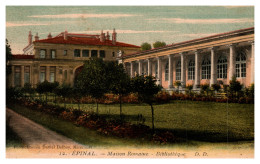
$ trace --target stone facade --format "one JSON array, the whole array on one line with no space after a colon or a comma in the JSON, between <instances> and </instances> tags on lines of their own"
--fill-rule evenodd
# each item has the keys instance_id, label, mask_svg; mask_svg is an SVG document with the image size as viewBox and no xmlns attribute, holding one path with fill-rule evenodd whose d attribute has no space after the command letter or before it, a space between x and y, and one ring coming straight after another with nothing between
<instances>
[{"instance_id":1,"label":"stone facade","mask_svg":"<svg viewBox=\"0 0 260 164\"><path fill-rule=\"evenodd\" d=\"M245 86L248 86L254 82L254 27L251 28L243 29L206 37L178 43L155 49L139 52L132 54L124 54L121 59L124 64L126 69L130 76L134 76L136 74L143 74L152 75L156 77L158 81L165 89L170 90L172 89L175 81L180 81L183 87L187 85L193 85L193 89L198 89L201 84L210 84L210 85L218 83L229 84L229 81L234 74L240 82Z\"/></svg>"},{"instance_id":2,"label":"stone facade","mask_svg":"<svg viewBox=\"0 0 260 164\"><path fill-rule=\"evenodd\" d=\"M84 61L92 57L99 57L105 60L110 60L115 61L122 54L129 54L139 52L141 47L116 41L116 34L115 29L112 34L112 39L111 41L108 31L106 36L102 31L100 35L95 35L79 34L69 33L65 31L54 37L52 37L50 33L46 39L39 39L38 34L36 34L34 42L32 39L32 35L29 31L28 40L28 45L24 49L24 55L13 55L13 59L9 63L12 69L12 72L9 77L9 82L8 86L16 86L23 87L26 82L31 83L35 87L37 83L46 80L51 82L56 81L60 83L60 84L65 83L73 85L73 82L78 68L83 66Z\"/></svg>"}]
</instances>

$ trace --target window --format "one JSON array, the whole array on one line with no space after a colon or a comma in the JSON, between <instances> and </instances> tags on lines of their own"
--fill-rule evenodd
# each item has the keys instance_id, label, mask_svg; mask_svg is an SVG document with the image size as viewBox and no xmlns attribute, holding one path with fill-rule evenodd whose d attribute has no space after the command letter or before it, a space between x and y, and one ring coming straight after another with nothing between
<instances>
[{"instance_id":1,"label":"window","mask_svg":"<svg viewBox=\"0 0 260 164\"><path fill-rule=\"evenodd\" d=\"M101 58L105 58L105 51L104 50L100 50L100 56Z\"/></svg>"},{"instance_id":2,"label":"window","mask_svg":"<svg viewBox=\"0 0 260 164\"><path fill-rule=\"evenodd\" d=\"M80 57L80 50L79 49L75 49L74 52L74 57Z\"/></svg>"},{"instance_id":3,"label":"window","mask_svg":"<svg viewBox=\"0 0 260 164\"><path fill-rule=\"evenodd\" d=\"M83 50L82 52L82 56L85 57L89 57L89 50Z\"/></svg>"},{"instance_id":4,"label":"window","mask_svg":"<svg viewBox=\"0 0 260 164\"><path fill-rule=\"evenodd\" d=\"M156 61L155 66L155 77L158 78L158 63Z\"/></svg>"},{"instance_id":5,"label":"window","mask_svg":"<svg viewBox=\"0 0 260 164\"><path fill-rule=\"evenodd\" d=\"M203 60L202 65L202 79L210 79L211 77L211 64L210 60L206 58L206 59Z\"/></svg>"},{"instance_id":6,"label":"window","mask_svg":"<svg viewBox=\"0 0 260 164\"><path fill-rule=\"evenodd\" d=\"M74 52L74 57L80 57L80 50L79 49L75 49Z\"/></svg>"},{"instance_id":7,"label":"window","mask_svg":"<svg viewBox=\"0 0 260 164\"><path fill-rule=\"evenodd\" d=\"M30 66L25 66L24 69L24 83L30 83Z\"/></svg>"},{"instance_id":8,"label":"window","mask_svg":"<svg viewBox=\"0 0 260 164\"><path fill-rule=\"evenodd\" d=\"M169 77L169 62L167 61L165 65L165 81L168 81Z\"/></svg>"},{"instance_id":9,"label":"window","mask_svg":"<svg viewBox=\"0 0 260 164\"><path fill-rule=\"evenodd\" d=\"M46 77L46 67L45 66L41 66L40 69L40 81L41 83L45 81Z\"/></svg>"},{"instance_id":10,"label":"window","mask_svg":"<svg viewBox=\"0 0 260 164\"><path fill-rule=\"evenodd\" d=\"M56 58L56 50L51 50L51 58L54 59Z\"/></svg>"},{"instance_id":11,"label":"window","mask_svg":"<svg viewBox=\"0 0 260 164\"><path fill-rule=\"evenodd\" d=\"M176 80L181 80L181 61L178 61L176 65Z\"/></svg>"},{"instance_id":12,"label":"window","mask_svg":"<svg viewBox=\"0 0 260 164\"><path fill-rule=\"evenodd\" d=\"M42 49L40 51L40 58L46 58L46 50Z\"/></svg>"},{"instance_id":13,"label":"window","mask_svg":"<svg viewBox=\"0 0 260 164\"><path fill-rule=\"evenodd\" d=\"M56 66L55 68L55 66L51 66L50 69L50 82L55 82Z\"/></svg>"},{"instance_id":14,"label":"window","mask_svg":"<svg viewBox=\"0 0 260 164\"><path fill-rule=\"evenodd\" d=\"M15 66L14 82L14 84L16 87L20 87L21 85L21 67L19 66Z\"/></svg>"},{"instance_id":15,"label":"window","mask_svg":"<svg viewBox=\"0 0 260 164\"><path fill-rule=\"evenodd\" d=\"M112 56L115 57L115 52L112 52Z\"/></svg>"},{"instance_id":16,"label":"window","mask_svg":"<svg viewBox=\"0 0 260 164\"><path fill-rule=\"evenodd\" d=\"M64 56L67 56L68 51L66 50L64 50L63 53Z\"/></svg>"},{"instance_id":17,"label":"window","mask_svg":"<svg viewBox=\"0 0 260 164\"><path fill-rule=\"evenodd\" d=\"M217 78L227 78L227 58L224 56L220 56L217 62Z\"/></svg>"},{"instance_id":18,"label":"window","mask_svg":"<svg viewBox=\"0 0 260 164\"><path fill-rule=\"evenodd\" d=\"M97 57L97 52L99 51L95 50L91 50L91 57Z\"/></svg>"},{"instance_id":19,"label":"window","mask_svg":"<svg viewBox=\"0 0 260 164\"><path fill-rule=\"evenodd\" d=\"M188 80L194 80L195 78L195 61L194 60L190 60L188 67Z\"/></svg>"},{"instance_id":20,"label":"window","mask_svg":"<svg viewBox=\"0 0 260 164\"><path fill-rule=\"evenodd\" d=\"M246 55L244 51L241 51L241 53L240 51L236 57L236 77L246 77Z\"/></svg>"}]
</instances>

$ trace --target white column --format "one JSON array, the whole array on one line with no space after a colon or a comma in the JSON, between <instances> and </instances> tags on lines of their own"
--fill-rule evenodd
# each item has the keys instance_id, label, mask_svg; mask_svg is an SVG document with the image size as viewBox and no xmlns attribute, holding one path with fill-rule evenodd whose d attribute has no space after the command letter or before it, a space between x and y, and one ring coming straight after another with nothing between
<instances>
[{"instance_id":1,"label":"white column","mask_svg":"<svg viewBox=\"0 0 260 164\"><path fill-rule=\"evenodd\" d=\"M182 87L186 86L186 77L185 64L184 55L185 54L181 53L181 81Z\"/></svg>"},{"instance_id":2,"label":"white column","mask_svg":"<svg viewBox=\"0 0 260 164\"><path fill-rule=\"evenodd\" d=\"M152 61L151 60L153 59L149 58L147 61L148 65L147 63L148 67L148 76L152 75Z\"/></svg>"},{"instance_id":3,"label":"white column","mask_svg":"<svg viewBox=\"0 0 260 164\"><path fill-rule=\"evenodd\" d=\"M141 75L142 75L143 72L142 71L143 64L141 59L140 61L139 59L138 64L138 74Z\"/></svg>"},{"instance_id":4,"label":"white column","mask_svg":"<svg viewBox=\"0 0 260 164\"><path fill-rule=\"evenodd\" d=\"M169 75L168 80L169 80L168 87L169 89L173 87L173 55L168 55L169 65L168 64L169 68L168 77Z\"/></svg>"},{"instance_id":5,"label":"white column","mask_svg":"<svg viewBox=\"0 0 260 164\"><path fill-rule=\"evenodd\" d=\"M195 51L195 72L194 87L192 88L198 88L198 87L200 84L200 77L199 64L199 60L198 51Z\"/></svg>"},{"instance_id":6,"label":"white column","mask_svg":"<svg viewBox=\"0 0 260 164\"><path fill-rule=\"evenodd\" d=\"M229 65L229 80L231 80L233 75L235 75L235 59L234 61L235 57L235 46L236 45L232 44L230 45L229 46L230 50Z\"/></svg>"},{"instance_id":7,"label":"white column","mask_svg":"<svg viewBox=\"0 0 260 164\"><path fill-rule=\"evenodd\" d=\"M255 56L254 51L254 42L252 42L251 45L251 83L254 83L255 69L255 63L254 54Z\"/></svg>"},{"instance_id":8,"label":"white column","mask_svg":"<svg viewBox=\"0 0 260 164\"><path fill-rule=\"evenodd\" d=\"M133 77L134 75L134 62L130 62L130 77Z\"/></svg>"},{"instance_id":9,"label":"white column","mask_svg":"<svg viewBox=\"0 0 260 164\"><path fill-rule=\"evenodd\" d=\"M215 49L213 46L211 49L211 72L210 85L215 84L217 79L216 74L216 70L215 55Z\"/></svg>"},{"instance_id":10,"label":"white column","mask_svg":"<svg viewBox=\"0 0 260 164\"><path fill-rule=\"evenodd\" d=\"M157 67L158 73L158 84L161 85L162 85L162 71L161 66L162 68L161 64L162 65L161 57L158 57L157 59L158 65L157 63L158 69Z\"/></svg>"}]
</instances>

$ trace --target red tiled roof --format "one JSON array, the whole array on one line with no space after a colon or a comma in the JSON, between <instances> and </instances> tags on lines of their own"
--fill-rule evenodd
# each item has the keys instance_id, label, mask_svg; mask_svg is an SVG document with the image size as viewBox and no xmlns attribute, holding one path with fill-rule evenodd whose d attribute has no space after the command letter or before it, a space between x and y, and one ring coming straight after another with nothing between
<instances>
[{"instance_id":1,"label":"red tiled roof","mask_svg":"<svg viewBox=\"0 0 260 164\"><path fill-rule=\"evenodd\" d=\"M99 38L93 36L99 36L97 35L85 35L75 34L69 33L66 41L62 35L60 35L60 34L55 37L48 39L43 39L36 41L33 42L38 43L44 43L61 44L68 44L85 45L102 46L114 46L127 47L140 48L140 46L133 45L125 43L120 42L116 42L116 45L112 44L112 40L106 40L103 42L101 42ZM91 36L93 37L85 37L87 36ZM78 37L76 36L79 35Z\"/></svg>"},{"instance_id":2,"label":"red tiled roof","mask_svg":"<svg viewBox=\"0 0 260 164\"><path fill-rule=\"evenodd\" d=\"M34 59L34 55L30 55L20 54L14 54L13 56L12 54L12 59Z\"/></svg>"}]
</instances>

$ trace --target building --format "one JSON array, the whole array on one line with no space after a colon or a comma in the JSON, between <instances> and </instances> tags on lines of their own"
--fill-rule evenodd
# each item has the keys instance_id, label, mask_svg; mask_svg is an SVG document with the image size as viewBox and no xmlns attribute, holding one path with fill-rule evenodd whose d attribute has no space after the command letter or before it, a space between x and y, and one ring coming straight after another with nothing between
<instances>
[{"instance_id":1,"label":"building","mask_svg":"<svg viewBox=\"0 0 260 164\"><path fill-rule=\"evenodd\" d=\"M248 86L254 82L254 27L242 29L201 38L178 43L145 51L129 54L124 54L121 59L124 64L127 71L133 77L136 73L152 75L156 77L158 81L165 89L170 90L172 89L175 81L180 81L183 87L187 85L192 85L195 90L202 84L228 84L233 75L245 86Z\"/></svg>"},{"instance_id":2,"label":"building","mask_svg":"<svg viewBox=\"0 0 260 164\"><path fill-rule=\"evenodd\" d=\"M31 32L29 32L28 39L28 45L23 50L25 54L19 55L13 55L8 64L11 66L12 72L8 77L9 81L8 86L14 86L23 87L25 83L29 83L35 87L37 83L42 82L46 80L50 82L58 81L60 84L65 83L73 85L74 78L81 66L83 66L84 61L89 59L91 57L99 57L105 60L112 60L116 61L117 57L123 54L131 54L140 51L140 47L138 46L120 42L117 41L117 34L114 28L112 35L112 39L111 39L108 31L106 35L102 30L100 35L77 34L73 33L63 32L53 38L50 32L46 39L40 39L37 33L33 42Z\"/></svg>"}]
</instances>

